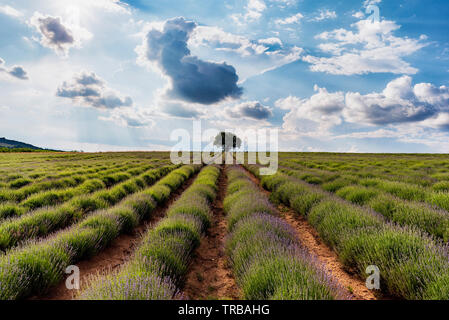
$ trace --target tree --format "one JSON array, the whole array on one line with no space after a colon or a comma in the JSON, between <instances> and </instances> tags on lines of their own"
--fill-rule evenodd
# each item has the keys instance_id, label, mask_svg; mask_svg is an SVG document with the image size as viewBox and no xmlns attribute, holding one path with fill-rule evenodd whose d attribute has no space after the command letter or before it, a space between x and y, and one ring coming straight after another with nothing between
<instances>
[{"instance_id":1,"label":"tree","mask_svg":"<svg viewBox=\"0 0 449 320\"><path fill-rule=\"evenodd\" d=\"M233 149L237 149L241 147L241 143L242 143L241 139L232 133L228 132L220 132L215 138L214 142L214 146L218 147L222 149L222 152L228 152Z\"/></svg>"}]
</instances>

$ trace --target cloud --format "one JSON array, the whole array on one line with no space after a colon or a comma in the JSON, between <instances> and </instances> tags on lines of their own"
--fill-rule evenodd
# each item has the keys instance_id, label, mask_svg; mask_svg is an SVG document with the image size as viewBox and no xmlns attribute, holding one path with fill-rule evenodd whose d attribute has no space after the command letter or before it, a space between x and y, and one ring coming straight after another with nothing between
<instances>
[{"instance_id":1,"label":"cloud","mask_svg":"<svg viewBox=\"0 0 449 320\"><path fill-rule=\"evenodd\" d=\"M18 18L23 16L23 13L8 5L3 5L5 6L0 6L0 13L3 14L7 15L11 17Z\"/></svg>"},{"instance_id":2,"label":"cloud","mask_svg":"<svg viewBox=\"0 0 449 320\"><path fill-rule=\"evenodd\" d=\"M198 26L193 22L187 21L183 18L175 18L165 22L162 30L152 29L147 33L143 45L137 48L140 61L146 61L160 69L170 80L170 86L167 90L166 94L168 98L207 105L217 103L228 98L239 98L242 94L242 89L237 84L239 78L234 67L225 63L217 63L204 61L195 56L192 56L187 44L192 31Z\"/></svg>"},{"instance_id":3,"label":"cloud","mask_svg":"<svg viewBox=\"0 0 449 320\"><path fill-rule=\"evenodd\" d=\"M248 0L247 11L248 9L247 15L251 18L257 19L260 18L262 12L266 10L268 8L263 0Z\"/></svg>"},{"instance_id":4,"label":"cloud","mask_svg":"<svg viewBox=\"0 0 449 320\"><path fill-rule=\"evenodd\" d=\"M329 93L325 88L320 88L315 85L316 94L307 99L302 99L292 96L276 101L275 106L284 110L289 110L289 112L284 118L283 129L288 132L299 132L305 135L318 135L327 134L329 128L342 122L341 112L345 109L344 92Z\"/></svg>"},{"instance_id":5,"label":"cloud","mask_svg":"<svg viewBox=\"0 0 449 320\"><path fill-rule=\"evenodd\" d=\"M295 24L300 22L304 17L301 13L298 13L294 15L283 19L277 19L275 22L276 24L281 25Z\"/></svg>"},{"instance_id":6,"label":"cloud","mask_svg":"<svg viewBox=\"0 0 449 320\"><path fill-rule=\"evenodd\" d=\"M249 118L257 120L264 120L270 118L273 114L270 108L266 106L263 106L260 102L256 101L243 102L245 103L238 104L230 108L225 109L225 114L232 118L238 119L245 118Z\"/></svg>"},{"instance_id":7,"label":"cloud","mask_svg":"<svg viewBox=\"0 0 449 320\"><path fill-rule=\"evenodd\" d=\"M297 4L298 0L270 0L270 2L279 4L278 5L278 7L283 8Z\"/></svg>"},{"instance_id":8,"label":"cloud","mask_svg":"<svg viewBox=\"0 0 449 320\"><path fill-rule=\"evenodd\" d=\"M427 103L426 100L431 99L430 96L420 95L419 97L415 94L415 90L412 86L412 78L408 76L404 76L390 82L383 91L382 93L373 93L365 95L350 92L346 94L346 107L344 111L344 116L346 121L356 123L361 123L377 125L382 125L398 123L415 122L423 121L435 115L439 109L437 105ZM435 95L431 96L435 99Z\"/></svg>"},{"instance_id":9,"label":"cloud","mask_svg":"<svg viewBox=\"0 0 449 320\"><path fill-rule=\"evenodd\" d=\"M229 52L233 52L237 53L243 57L247 57L253 55L262 55L269 49L268 45L279 44L280 40L276 38L262 39L259 41L253 41L243 36L226 32L217 27L203 26L197 26L190 35L188 45L195 48L201 46L212 47L219 51Z\"/></svg>"},{"instance_id":10,"label":"cloud","mask_svg":"<svg viewBox=\"0 0 449 320\"><path fill-rule=\"evenodd\" d=\"M280 39L275 37L253 40L247 38L243 36L226 32L217 27L203 26L197 26L190 36L188 44L194 50L200 51L207 54L215 59L219 57L228 61L237 66L239 77L244 80L256 75L262 74L298 60L304 52L302 48L284 45Z\"/></svg>"},{"instance_id":11,"label":"cloud","mask_svg":"<svg viewBox=\"0 0 449 320\"><path fill-rule=\"evenodd\" d=\"M67 55L69 51L72 47L80 47L83 40L91 38L92 36L88 31L78 26L70 25L63 23L61 18L47 15L45 16L37 12L36 12L30 20L30 25L34 27L41 34L40 42L42 46L49 48L60 54Z\"/></svg>"},{"instance_id":12,"label":"cloud","mask_svg":"<svg viewBox=\"0 0 449 320\"><path fill-rule=\"evenodd\" d=\"M167 115L169 118L190 119L195 119L204 118L207 114L211 115L208 112L211 106L201 105L203 104L197 104L176 100L165 99L167 98L165 96L157 95L152 106L150 107L150 111L147 111L146 115L150 116L163 119L167 119Z\"/></svg>"},{"instance_id":13,"label":"cloud","mask_svg":"<svg viewBox=\"0 0 449 320\"><path fill-rule=\"evenodd\" d=\"M366 131L354 132L346 134L336 136L336 138L343 139L343 138L362 139L374 139L387 138L396 137L397 131L392 129L376 129L378 130L370 131Z\"/></svg>"},{"instance_id":14,"label":"cloud","mask_svg":"<svg viewBox=\"0 0 449 320\"><path fill-rule=\"evenodd\" d=\"M129 107L133 105L133 100L129 97L122 97L115 91L106 86L105 82L94 73L89 73L84 71L75 75L72 80L63 83L57 90L56 96L71 99L73 103L86 106L102 109L111 109L123 107Z\"/></svg>"},{"instance_id":15,"label":"cloud","mask_svg":"<svg viewBox=\"0 0 449 320\"><path fill-rule=\"evenodd\" d=\"M438 87L429 83L420 83L413 86L411 76L402 76L388 83L383 91L379 93L376 92L364 95L357 92L340 92L330 93L324 88L315 87L316 94L309 98L303 99L291 96L277 101L274 106L290 112L284 117L283 129L287 133L295 133L305 136L329 136L331 128L344 122L362 126L389 126L402 127L414 122L418 127L449 130L449 89L445 86ZM383 136L372 136L382 138L386 131L378 131ZM361 132L361 138L365 137Z\"/></svg>"},{"instance_id":16,"label":"cloud","mask_svg":"<svg viewBox=\"0 0 449 320\"><path fill-rule=\"evenodd\" d=\"M236 121L256 121L266 120L272 116L272 109L263 105L257 101L249 101L225 107L221 105L207 106L199 104L194 104L181 101L158 99L155 104L154 111L154 115L164 118L168 115L172 117L188 119L202 119L214 121L223 121L227 123L232 123L235 125Z\"/></svg>"},{"instance_id":17,"label":"cloud","mask_svg":"<svg viewBox=\"0 0 449 320\"><path fill-rule=\"evenodd\" d=\"M449 131L449 112L442 112L435 116L435 117L427 119L421 122L420 125L431 128Z\"/></svg>"},{"instance_id":18,"label":"cloud","mask_svg":"<svg viewBox=\"0 0 449 320\"><path fill-rule=\"evenodd\" d=\"M18 65L13 66L10 68L5 67L5 62L4 60L0 58L0 72L5 73L15 78L22 80L28 80L29 78L26 71L25 70L22 66L16 66Z\"/></svg>"},{"instance_id":19,"label":"cloud","mask_svg":"<svg viewBox=\"0 0 449 320\"><path fill-rule=\"evenodd\" d=\"M11 75L19 79L26 80L28 80L27 72L25 71L23 67L19 66L14 66L7 72Z\"/></svg>"},{"instance_id":20,"label":"cloud","mask_svg":"<svg viewBox=\"0 0 449 320\"><path fill-rule=\"evenodd\" d=\"M99 117L100 120L107 121L111 121L122 127L139 128L153 128L156 122L152 119L153 115L150 111L141 109L131 108L119 108L111 111L109 116L103 116Z\"/></svg>"},{"instance_id":21,"label":"cloud","mask_svg":"<svg viewBox=\"0 0 449 320\"><path fill-rule=\"evenodd\" d=\"M230 17L238 24L241 25L248 22L253 22L259 20L262 16L263 12L267 9L267 7L266 3L262 0L248 0L248 2L246 8L246 13L242 14L235 14Z\"/></svg>"},{"instance_id":22,"label":"cloud","mask_svg":"<svg viewBox=\"0 0 449 320\"><path fill-rule=\"evenodd\" d=\"M358 19L362 19L365 15L363 12L359 11L357 12L352 15L353 17Z\"/></svg>"},{"instance_id":23,"label":"cloud","mask_svg":"<svg viewBox=\"0 0 449 320\"><path fill-rule=\"evenodd\" d=\"M317 22L330 19L335 19L337 18L337 14L335 11L331 11L327 9L325 10L320 10L320 14L317 16L311 19L310 21L314 21Z\"/></svg>"},{"instance_id":24,"label":"cloud","mask_svg":"<svg viewBox=\"0 0 449 320\"><path fill-rule=\"evenodd\" d=\"M131 14L131 12L127 3L123 2L120 0L94 0L96 1L88 0L76 0L84 6L90 6L94 7L111 12L119 13L124 14Z\"/></svg>"},{"instance_id":25,"label":"cloud","mask_svg":"<svg viewBox=\"0 0 449 320\"><path fill-rule=\"evenodd\" d=\"M423 147L428 147L434 150L433 152L444 153L449 153L449 141L447 133L440 131L441 127L435 128L420 123L415 126L410 126L409 124L405 124L393 126L367 131L356 132L334 136L333 139L363 139L361 140L370 139L393 139L401 143L414 144L420 144L420 152L423 152ZM448 121L449 117L444 115ZM427 124L428 120L425 121Z\"/></svg>"},{"instance_id":26,"label":"cloud","mask_svg":"<svg viewBox=\"0 0 449 320\"><path fill-rule=\"evenodd\" d=\"M180 102L166 101L164 104L160 105L160 107L161 111L168 115L180 118L187 118L191 119L194 118L198 118L204 114L204 113L199 110L193 106L185 103Z\"/></svg>"},{"instance_id":27,"label":"cloud","mask_svg":"<svg viewBox=\"0 0 449 320\"><path fill-rule=\"evenodd\" d=\"M443 86L438 87L430 83L421 83L414 86L414 93L419 100L436 106L442 109L449 111L449 87Z\"/></svg>"},{"instance_id":28,"label":"cloud","mask_svg":"<svg viewBox=\"0 0 449 320\"><path fill-rule=\"evenodd\" d=\"M310 69L316 72L324 72L339 75L347 75L375 73L414 74L419 70L415 68L402 59L416 52L428 44L424 42L426 36L422 36L418 39L396 37L392 34L401 27L394 22L386 20L379 22L373 22L369 20L363 20L351 25L356 31L352 31L344 29L339 29L329 32L320 33L316 38L325 41L327 41L318 46L324 52L332 57L320 57L308 55L302 59L312 65Z\"/></svg>"},{"instance_id":29,"label":"cloud","mask_svg":"<svg viewBox=\"0 0 449 320\"><path fill-rule=\"evenodd\" d=\"M260 39L259 38L258 43L270 46L275 46L282 47L283 45L282 41L279 38L273 37L270 38Z\"/></svg>"},{"instance_id":30,"label":"cloud","mask_svg":"<svg viewBox=\"0 0 449 320\"><path fill-rule=\"evenodd\" d=\"M296 13L298 14L281 19L274 20L277 25L285 25L298 24L304 17L302 13ZM333 19L337 18L337 15L335 11L331 11L327 9L328 10L320 10L318 15L313 18L309 18L308 21L312 21L316 22L325 20L329 19Z\"/></svg>"}]
</instances>

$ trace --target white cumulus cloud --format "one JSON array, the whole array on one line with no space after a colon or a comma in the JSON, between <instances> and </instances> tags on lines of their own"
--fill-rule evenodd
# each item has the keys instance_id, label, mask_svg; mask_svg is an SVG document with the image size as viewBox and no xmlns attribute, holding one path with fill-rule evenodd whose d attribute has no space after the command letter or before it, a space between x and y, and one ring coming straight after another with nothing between
<instances>
[{"instance_id":1,"label":"white cumulus cloud","mask_svg":"<svg viewBox=\"0 0 449 320\"><path fill-rule=\"evenodd\" d=\"M418 39L414 39L406 37L397 37L393 33L401 27L394 22L386 20L374 23L369 20L362 20L352 25L355 31L343 29L339 29L319 34L316 38L325 41L318 47L324 52L332 56L320 57L311 55L304 57L304 61L311 63L311 71L342 75L347 75L375 73L414 74L418 72L416 68L411 66L404 58L411 55L427 45L425 42L426 37L422 36Z\"/></svg>"}]
</instances>

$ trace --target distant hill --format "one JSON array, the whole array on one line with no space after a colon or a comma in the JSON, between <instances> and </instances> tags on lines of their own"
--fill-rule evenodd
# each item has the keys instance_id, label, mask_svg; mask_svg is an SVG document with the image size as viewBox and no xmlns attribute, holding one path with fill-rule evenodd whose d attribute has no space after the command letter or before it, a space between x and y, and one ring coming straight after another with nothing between
<instances>
[{"instance_id":1,"label":"distant hill","mask_svg":"<svg viewBox=\"0 0 449 320\"><path fill-rule=\"evenodd\" d=\"M43 149L30 144L25 143L17 141L11 140L9 140L3 137L4 138L0 138L0 148L25 148L37 150L43 150Z\"/></svg>"},{"instance_id":2,"label":"distant hill","mask_svg":"<svg viewBox=\"0 0 449 320\"><path fill-rule=\"evenodd\" d=\"M45 149L29 144L13 140L9 140L3 137L4 138L0 138L0 152L3 151L7 151L9 150L14 152L15 151L58 151L56 150L51 150Z\"/></svg>"}]
</instances>

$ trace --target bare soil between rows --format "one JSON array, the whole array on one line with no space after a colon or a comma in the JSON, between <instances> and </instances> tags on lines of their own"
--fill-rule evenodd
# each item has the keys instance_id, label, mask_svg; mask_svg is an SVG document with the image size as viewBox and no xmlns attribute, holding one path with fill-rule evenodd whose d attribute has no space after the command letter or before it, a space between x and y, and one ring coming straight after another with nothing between
<instances>
[{"instance_id":1,"label":"bare soil between rows","mask_svg":"<svg viewBox=\"0 0 449 320\"><path fill-rule=\"evenodd\" d=\"M96 276L105 276L121 268L125 263L129 261L140 242L143 235L163 218L167 210L193 182L197 176L196 174L190 178L179 188L171 194L168 200L162 205L157 207L151 214L150 218L143 222L133 230L132 234L123 234L118 237L106 248L91 258L86 260L81 261L76 264L80 270L80 284L81 290L89 284L89 280ZM73 300L79 292L76 290L68 290L65 283L66 278L56 286L52 288L45 294L31 297L30 300Z\"/></svg>"},{"instance_id":2,"label":"bare soil between rows","mask_svg":"<svg viewBox=\"0 0 449 320\"><path fill-rule=\"evenodd\" d=\"M199 247L196 251L188 273L186 277L186 282L184 288L184 293L188 299L199 300L214 299L212 300L231 299L236 300L241 298L241 293L235 282L232 270L229 265L225 252L224 245L227 233L227 224L223 207L223 201L226 195L227 181L226 168L222 166L218 184L219 189L217 197L212 206L212 221L211 226L203 238Z\"/></svg>"},{"instance_id":3,"label":"bare soil between rows","mask_svg":"<svg viewBox=\"0 0 449 320\"><path fill-rule=\"evenodd\" d=\"M322 264L325 268L338 282L342 288L346 290L353 300L378 300L375 294L367 288L366 283L347 271L339 260L337 254L323 242L317 232L308 222L305 218L295 213L292 209L282 205L278 205L277 208L282 218L294 228L301 243L310 253L316 257L318 262ZM269 197L271 193L262 187L259 180L252 173L245 169L251 180L258 185L261 191Z\"/></svg>"}]
</instances>

